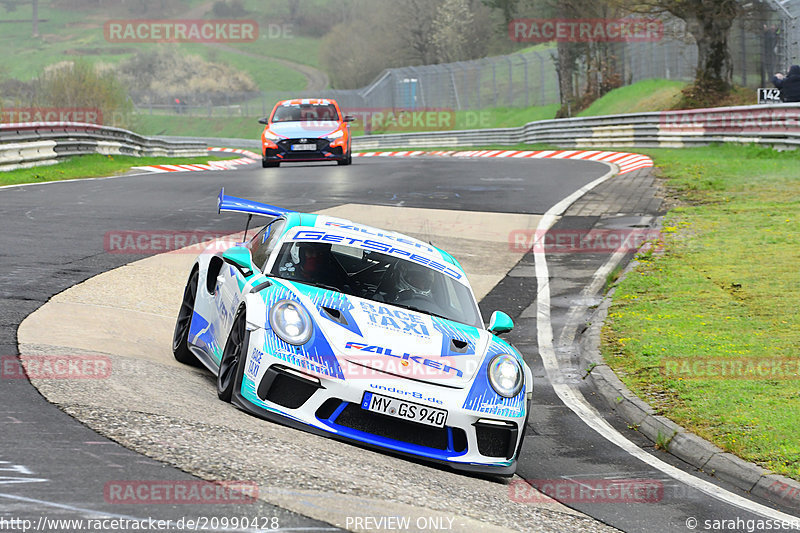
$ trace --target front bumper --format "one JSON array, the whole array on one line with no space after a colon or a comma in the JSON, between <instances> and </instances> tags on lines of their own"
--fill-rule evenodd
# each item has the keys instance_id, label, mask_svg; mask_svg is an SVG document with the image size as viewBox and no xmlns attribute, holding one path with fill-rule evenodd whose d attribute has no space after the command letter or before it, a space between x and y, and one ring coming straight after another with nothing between
<instances>
[{"instance_id":1,"label":"front bumper","mask_svg":"<svg viewBox=\"0 0 800 533\"><path fill-rule=\"evenodd\" d=\"M272 360L270 366L260 370L255 378L242 371L241 380L234 393L233 403L244 410L260 417L324 436L355 443L401 455L434 462L459 470L507 476L514 474L523 436L527 407L517 418L506 418L463 409L463 400L446 400L445 395L466 395L468 391L401 379L385 380L339 380L317 375L312 377L280 360ZM360 407L364 393L369 392L420 403L418 397L408 398L409 391L424 398L442 397L441 404L429 403L432 407L447 408L448 415L445 427L439 428L371 412Z\"/></svg>"},{"instance_id":2,"label":"front bumper","mask_svg":"<svg viewBox=\"0 0 800 533\"><path fill-rule=\"evenodd\" d=\"M298 162L321 161L337 161L346 159L348 155L344 149L340 146L332 146L330 141L323 138L301 139L286 139L273 143L274 147L264 146L262 150L263 160L269 162ZM309 145L314 144L315 150L293 150L293 146L300 145Z\"/></svg>"}]
</instances>

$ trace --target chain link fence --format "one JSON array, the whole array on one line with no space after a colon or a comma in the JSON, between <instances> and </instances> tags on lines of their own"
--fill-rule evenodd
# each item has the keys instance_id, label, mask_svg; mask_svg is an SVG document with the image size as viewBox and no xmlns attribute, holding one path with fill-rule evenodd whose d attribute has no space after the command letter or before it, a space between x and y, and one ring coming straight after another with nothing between
<instances>
[{"instance_id":1,"label":"chain link fence","mask_svg":"<svg viewBox=\"0 0 800 533\"><path fill-rule=\"evenodd\" d=\"M387 69L368 86L353 90L327 90L310 93L304 91L251 93L224 104L198 101L148 98L136 108L140 114L180 114L209 117L266 116L276 101L291 98L334 98L345 110L384 109L423 109L474 110L499 107L522 108L560 104L557 47L553 44L514 54L454 63ZM734 82L745 87L767 87L772 75L798 61L799 54L797 18L800 14L800 0L785 1L771 0L772 11L767 11L764 20L738 19L729 33L729 48L733 62ZM620 82L624 85L655 78L686 81L693 80L697 61L697 47L686 34L682 21L666 20L663 40L654 42L605 43L609 50L607 55L614 58ZM579 62L573 74L573 84L581 94L589 82L586 65Z\"/></svg>"}]
</instances>

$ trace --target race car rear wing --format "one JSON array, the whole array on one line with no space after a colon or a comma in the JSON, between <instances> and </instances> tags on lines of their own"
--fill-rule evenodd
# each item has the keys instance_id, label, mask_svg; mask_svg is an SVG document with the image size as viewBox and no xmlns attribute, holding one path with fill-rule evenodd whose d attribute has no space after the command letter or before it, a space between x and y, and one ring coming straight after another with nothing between
<instances>
[{"instance_id":1,"label":"race car rear wing","mask_svg":"<svg viewBox=\"0 0 800 533\"><path fill-rule=\"evenodd\" d=\"M218 198L218 212L238 212L245 213L249 215L256 215L274 217L280 216L294 211L253 201L225 195L223 186Z\"/></svg>"}]
</instances>

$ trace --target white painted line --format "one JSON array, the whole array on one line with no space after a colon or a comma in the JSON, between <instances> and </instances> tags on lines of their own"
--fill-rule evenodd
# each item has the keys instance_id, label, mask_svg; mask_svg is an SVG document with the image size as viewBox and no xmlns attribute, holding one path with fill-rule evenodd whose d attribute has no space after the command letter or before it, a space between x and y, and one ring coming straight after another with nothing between
<instances>
[{"instance_id":1,"label":"white painted line","mask_svg":"<svg viewBox=\"0 0 800 533\"><path fill-rule=\"evenodd\" d=\"M673 478L718 500L749 511L770 519L786 521L796 521L797 517L775 510L737 495L703 479L694 476L658 459L627 439L612 426L589 404L580 391L563 382L553 343L553 330L551 320L549 274L545 251L535 249L534 254L536 275L538 288L536 304L537 308L537 332L539 353L548 377L554 390L563 403L579 417L586 425L630 455ZM611 170L605 175L595 180L563 199L548 210L538 224L535 234L544 234L570 205L592 189L614 176L615 172Z\"/></svg>"},{"instance_id":2,"label":"white painted line","mask_svg":"<svg viewBox=\"0 0 800 533\"><path fill-rule=\"evenodd\" d=\"M56 180L38 183L28 183L0 186L0 189L6 189L36 186L40 186L71 183L78 183L88 181L105 180L148 175L152 172L146 172L148 173L127 174L112 176L88 178L78 178L72 179Z\"/></svg>"}]
</instances>

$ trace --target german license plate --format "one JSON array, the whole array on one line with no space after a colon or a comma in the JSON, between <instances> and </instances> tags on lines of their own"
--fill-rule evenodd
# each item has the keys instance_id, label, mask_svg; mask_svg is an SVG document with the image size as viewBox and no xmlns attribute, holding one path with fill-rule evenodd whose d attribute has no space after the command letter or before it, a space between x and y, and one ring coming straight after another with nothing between
<instances>
[{"instance_id":1,"label":"german license plate","mask_svg":"<svg viewBox=\"0 0 800 533\"><path fill-rule=\"evenodd\" d=\"M444 427L447 417L447 411L426 406L398 399L365 392L362 400L361 407L366 410L406 420L437 427Z\"/></svg>"},{"instance_id":2,"label":"german license plate","mask_svg":"<svg viewBox=\"0 0 800 533\"><path fill-rule=\"evenodd\" d=\"M294 144L290 146L293 151L312 151L316 150L316 144Z\"/></svg>"}]
</instances>

